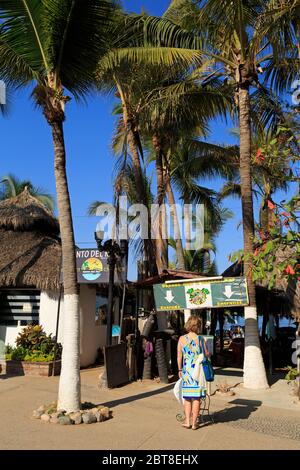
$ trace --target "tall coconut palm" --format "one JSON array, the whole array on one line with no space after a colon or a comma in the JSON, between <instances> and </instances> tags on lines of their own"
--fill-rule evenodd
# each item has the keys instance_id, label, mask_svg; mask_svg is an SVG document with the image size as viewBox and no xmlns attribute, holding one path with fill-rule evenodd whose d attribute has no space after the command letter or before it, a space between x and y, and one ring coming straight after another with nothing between
<instances>
[{"instance_id":1,"label":"tall coconut palm","mask_svg":"<svg viewBox=\"0 0 300 470\"><path fill-rule=\"evenodd\" d=\"M171 186L167 184L163 154L164 148L164 142L169 140L166 135L170 136L174 139L175 129L186 129L190 132L192 125L196 122L198 127L204 127L207 120L215 114L225 112L226 100L220 90L204 89L199 86L200 76L200 69L192 76L190 71L198 65L199 60L193 51L181 51L182 55L171 56L167 48L162 50L165 54L154 56L147 59L139 48L133 57L127 52L126 61L118 49L113 49L99 62L97 76L100 83L100 89L115 89L122 106L122 117L118 123L118 143L121 136L125 137L125 149L129 148L137 181L139 181L138 190L140 194L140 201L143 202L142 168L143 148L142 140L150 139L155 151L157 190L157 203L161 206L164 201L166 190L168 190L169 198L174 199ZM168 255L167 244L162 235L163 231L162 227L164 218L161 209L159 213L160 220L158 224L158 237L156 245L156 261L158 272L167 267L168 261ZM189 65L189 74L186 73L188 63ZM149 259L155 259L151 253ZM176 243L182 243L179 238ZM195 100L199 105L195 105Z\"/></svg>"},{"instance_id":2,"label":"tall coconut palm","mask_svg":"<svg viewBox=\"0 0 300 470\"><path fill-rule=\"evenodd\" d=\"M269 62L265 66L266 78L273 89L280 93L292 89L293 81L300 78L300 45L299 41L300 29L300 4L299 0L269 0L266 4L264 11L260 18L258 26L258 31L261 36L268 36L276 46L276 53L269 58Z\"/></svg>"},{"instance_id":3,"label":"tall coconut palm","mask_svg":"<svg viewBox=\"0 0 300 470\"><path fill-rule=\"evenodd\" d=\"M215 71L226 77L227 82L235 88L236 92L235 98L237 107L240 136L240 169L244 243L244 253L253 253L254 229L251 171L251 145L250 94L251 88L258 83L258 75L261 65L269 60L272 49L272 42L267 40L266 36L259 36L256 29L259 20L264 12L265 2L254 0L238 0L234 2L230 0L208 0L198 2L199 8L187 0L181 2L175 1L173 11L178 7L183 12L187 7L187 15L181 15L184 19L184 26L194 34L193 49L197 40L204 55L215 60ZM244 372L244 385L248 388L264 388L268 386L259 343L255 290L254 284L250 274L251 270L250 261L245 261L245 271L248 277L249 306L245 308L245 320L246 326ZM186 42L180 40L182 47ZM179 25L181 20L177 14ZM178 41L178 34L174 41ZM173 44L169 39L169 44Z\"/></svg>"},{"instance_id":4,"label":"tall coconut palm","mask_svg":"<svg viewBox=\"0 0 300 470\"><path fill-rule=\"evenodd\" d=\"M27 187L28 191L39 200L52 212L54 211L55 204L53 196L45 191L44 189L39 187L35 187L31 181L27 180L21 180L14 175L12 173L1 178L0 185L2 182L2 188L0 191L0 200L2 200L17 196L19 194Z\"/></svg>"},{"instance_id":5,"label":"tall coconut palm","mask_svg":"<svg viewBox=\"0 0 300 470\"><path fill-rule=\"evenodd\" d=\"M98 86L100 90L115 90L122 106L122 118L121 122L126 134L126 148L128 144L136 179L138 183L137 190L142 204L144 195L141 159L143 155L139 123L139 119L142 108L146 106L145 99L150 90L158 86L157 71L160 67L160 75L164 71L170 76L172 71L184 67L190 67L194 64L200 64L201 60L199 52L189 49L175 48L158 48L154 45L147 44L144 37L144 24L149 20L146 15L127 17L121 20L115 34L115 39L108 44L109 52L98 62L97 75ZM161 271L163 267L167 262L167 255L160 256L165 251L166 245L160 237L155 248L149 232L149 242L145 240L146 251L153 266L153 260L156 259L157 268ZM162 187L162 172L160 172L161 178L158 178L158 199L161 200L163 195ZM129 29L128 35L124 36L124 27ZM160 152L158 150L158 174L160 169L159 160ZM155 23L156 18L149 17L150 21ZM149 218L149 231L151 226L151 222Z\"/></svg>"},{"instance_id":6,"label":"tall coconut palm","mask_svg":"<svg viewBox=\"0 0 300 470\"><path fill-rule=\"evenodd\" d=\"M120 167L116 166L116 174L114 180L114 199L113 203L118 217L119 210L122 210L119 205L119 196L126 196L130 205L136 204L140 204L140 193L135 176L135 171L132 162L127 162L124 166L124 161ZM135 234L135 237L129 240L129 247L133 249L133 254L136 259L138 258L148 262L147 253L147 245L145 245L143 238L139 236L141 231L145 229L139 226L140 227L136 227L139 232ZM145 189L145 193L143 196L145 206L149 213L151 210L151 206L154 202L154 197L151 190L151 179L147 177L146 173L143 171L143 186ZM88 211L88 215L97 215L97 208L103 203L100 201L93 201L89 206ZM125 215L129 223L134 220L134 216ZM116 219L116 226L118 226L119 221L117 216Z\"/></svg>"},{"instance_id":7,"label":"tall coconut palm","mask_svg":"<svg viewBox=\"0 0 300 470\"><path fill-rule=\"evenodd\" d=\"M272 200L277 190L287 191L289 186L289 180L293 165L293 161L297 156L299 151L297 141L295 136L299 130L297 124L287 115L286 120L286 124L279 126L275 132L271 130L252 136L252 159L253 193L261 202L259 214L259 227L265 234L269 233L277 218L274 213ZM239 178L227 181L220 191L220 198L223 199L228 196L241 196L241 187Z\"/></svg>"},{"instance_id":8,"label":"tall coconut palm","mask_svg":"<svg viewBox=\"0 0 300 470\"><path fill-rule=\"evenodd\" d=\"M62 366L59 386L58 407L69 412L80 409L80 392L79 297L77 279L74 236L70 198L66 170L66 153L64 135L65 106L70 99L65 90L77 98L83 97L89 89L93 79L93 74L99 59L107 50L107 42L117 11L114 1L104 0L53 0L49 1L35 0L0 0L0 63L1 75L7 83L17 86L26 86L31 85L33 89L32 96L36 104L40 107L52 133L54 152L54 164L63 259L62 264L64 275L64 304L65 312Z\"/></svg>"},{"instance_id":9,"label":"tall coconut palm","mask_svg":"<svg viewBox=\"0 0 300 470\"><path fill-rule=\"evenodd\" d=\"M170 74L164 73L160 70L156 72L157 83L155 88L149 90L146 104L143 108L140 118L140 124L142 135L151 140L154 151L151 156L156 163L158 201L161 205L167 196L170 207L170 213L174 230L174 238L176 245L178 268L184 270L184 256L182 238L182 233L175 203L175 198L172 175L173 167L179 164L176 150L183 134L186 139L190 136L202 136L208 131L208 120L220 114L225 115L230 106L230 98L220 88L218 83L206 82L204 87L203 84L206 78L205 65L191 72L184 69L174 71Z\"/></svg>"},{"instance_id":10,"label":"tall coconut palm","mask_svg":"<svg viewBox=\"0 0 300 470\"><path fill-rule=\"evenodd\" d=\"M233 217L233 215L231 211L217 204L208 207L204 205L204 234L202 247L199 249L192 249L186 241L184 252L185 269L198 272L207 275L213 276L217 274L217 268L215 260L216 252L216 246L215 241L227 220ZM176 245L173 239L169 240L169 242L172 247L176 250Z\"/></svg>"},{"instance_id":11,"label":"tall coconut palm","mask_svg":"<svg viewBox=\"0 0 300 470\"><path fill-rule=\"evenodd\" d=\"M201 179L220 177L227 179L236 174L238 149L234 146L221 146L196 138L189 139L185 138L180 141L174 151L173 157L170 163L170 176L175 189L177 190L184 204L186 211L184 220L185 226L186 247L188 250L191 240L191 222L188 212L189 205L194 204L204 204L207 215L206 220L211 222L212 230L217 229L220 220L216 192L200 185Z\"/></svg>"}]
</instances>

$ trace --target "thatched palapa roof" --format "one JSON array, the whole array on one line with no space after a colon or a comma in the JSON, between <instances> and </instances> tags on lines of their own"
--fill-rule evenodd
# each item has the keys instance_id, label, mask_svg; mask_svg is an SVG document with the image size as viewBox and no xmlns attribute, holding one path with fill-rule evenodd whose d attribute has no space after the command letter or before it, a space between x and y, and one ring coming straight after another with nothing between
<instances>
[{"instance_id":1,"label":"thatched palapa roof","mask_svg":"<svg viewBox=\"0 0 300 470\"><path fill-rule=\"evenodd\" d=\"M0 287L35 287L42 290L54 290L58 289L59 285L61 246L59 241L40 233L34 232L20 232L0 230Z\"/></svg>"},{"instance_id":2,"label":"thatched palapa roof","mask_svg":"<svg viewBox=\"0 0 300 470\"><path fill-rule=\"evenodd\" d=\"M0 287L35 287L42 290L57 290L59 286L61 257L61 243L58 237L59 231L59 225L57 220L42 203L34 197L25 189L19 196L0 202Z\"/></svg>"},{"instance_id":3,"label":"thatched palapa roof","mask_svg":"<svg viewBox=\"0 0 300 470\"><path fill-rule=\"evenodd\" d=\"M57 220L51 213L39 200L32 196L26 188L20 195L0 202L0 229L19 231L37 231L48 234L59 235L59 225Z\"/></svg>"}]
</instances>

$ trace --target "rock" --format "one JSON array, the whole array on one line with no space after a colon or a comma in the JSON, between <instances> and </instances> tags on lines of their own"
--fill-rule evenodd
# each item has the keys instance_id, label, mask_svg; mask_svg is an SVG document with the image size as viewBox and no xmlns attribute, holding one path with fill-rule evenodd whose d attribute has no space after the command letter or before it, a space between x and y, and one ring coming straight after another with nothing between
<instances>
[{"instance_id":1,"label":"rock","mask_svg":"<svg viewBox=\"0 0 300 470\"><path fill-rule=\"evenodd\" d=\"M53 412L55 413L51 413L50 417L53 418L57 418L62 415L58 412Z\"/></svg>"},{"instance_id":2,"label":"rock","mask_svg":"<svg viewBox=\"0 0 300 470\"><path fill-rule=\"evenodd\" d=\"M72 423L72 422L69 416L60 416L58 419L59 424L62 425L71 425Z\"/></svg>"},{"instance_id":3,"label":"rock","mask_svg":"<svg viewBox=\"0 0 300 470\"><path fill-rule=\"evenodd\" d=\"M59 424L59 418L57 417L51 417L50 419L50 423L53 424Z\"/></svg>"},{"instance_id":4,"label":"rock","mask_svg":"<svg viewBox=\"0 0 300 470\"><path fill-rule=\"evenodd\" d=\"M102 407L100 410L101 415L104 416L105 419L109 419L110 417L110 411L108 407Z\"/></svg>"},{"instance_id":5,"label":"rock","mask_svg":"<svg viewBox=\"0 0 300 470\"><path fill-rule=\"evenodd\" d=\"M69 418L73 421L75 425L81 424L82 422L82 416L80 412L76 412L74 413L70 413Z\"/></svg>"},{"instance_id":6,"label":"rock","mask_svg":"<svg viewBox=\"0 0 300 470\"><path fill-rule=\"evenodd\" d=\"M94 414L96 414L98 412L98 408L96 407L93 408L88 411Z\"/></svg>"},{"instance_id":7,"label":"rock","mask_svg":"<svg viewBox=\"0 0 300 470\"><path fill-rule=\"evenodd\" d=\"M106 418L102 415L100 411L98 411L95 413L96 419L97 417L97 422L102 422L106 420Z\"/></svg>"},{"instance_id":8,"label":"rock","mask_svg":"<svg viewBox=\"0 0 300 470\"><path fill-rule=\"evenodd\" d=\"M46 406L45 405L41 405L37 410L38 411L44 413L46 409Z\"/></svg>"},{"instance_id":9,"label":"rock","mask_svg":"<svg viewBox=\"0 0 300 470\"><path fill-rule=\"evenodd\" d=\"M34 410L33 413L33 417L36 419L40 419L41 417L44 413L44 411Z\"/></svg>"},{"instance_id":10,"label":"rock","mask_svg":"<svg viewBox=\"0 0 300 470\"><path fill-rule=\"evenodd\" d=\"M50 422L50 417L49 415L44 413L44 414L41 415L41 421L46 422Z\"/></svg>"},{"instance_id":11,"label":"rock","mask_svg":"<svg viewBox=\"0 0 300 470\"><path fill-rule=\"evenodd\" d=\"M92 413L89 412L87 413L82 414L82 420L84 424L91 424L97 422L97 420L96 416Z\"/></svg>"}]
</instances>

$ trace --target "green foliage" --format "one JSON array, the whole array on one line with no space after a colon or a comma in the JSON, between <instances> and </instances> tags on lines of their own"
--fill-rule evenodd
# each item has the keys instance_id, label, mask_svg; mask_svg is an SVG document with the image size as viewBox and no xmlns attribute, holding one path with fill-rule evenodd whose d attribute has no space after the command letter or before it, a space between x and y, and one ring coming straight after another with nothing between
<instances>
[{"instance_id":1,"label":"green foliage","mask_svg":"<svg viewBox=\"0 0 300 470\"><path fill-rule=\"evenodd\" d=\"M18 347L16 348L12 348L9 354L8 352L5 357L6 357L7 360L23 360L27 353L27 349L26 349L22 347Z\"/></svg>"},{"instance_id":2,"label":"green foliage","mask_svg":"<svg viewBox=\"0 0 300 470\"><path fill-rule=\"evenodd\" d=\"M38 199L42 203L52 212L54 212L55 204L53 196L48 193L42 188L34 186L31 181L27 180L20 180L15 175L10 174L3 177L0 181L0 200L8 199L16 196L23 192L26 186L31 195Z\"/></svg>"},{"instance_id":3,"label":"green foliage","mask_svg":"<svg viewBox=\"0 0 300 470\"><path fill-rule=\"evenodd\" d=\"M24 358L24 361L37 362L49 362L54 360L54 355L53 353L49 354L42 354L41 352L37 351L38 352L31 353L27 353Z\"/></svg>"},{"instance_id":4,"label":"green foliage","mask_svg":"<svg viewBox=\"0 0 300 470\"><path fill-rule=\"evenodd\" d=\"M16 347L14 348L8 345L6 348L6 360L21 360L35 362L46 362L54 360L54 357L59 360L61 357L62 348L61 344L55 342L51 335L47 335L43 330L41 325L29 325L20 332L16 340Z\"/></svg>"},{"instance_id":5,"label":"green foliage","mask_svg":"<svg viewBox=\"0 0 300 470\"><path fill-rule=\"evenodd\" d=\"M253 255L246 255L252 260L252 273L254 281L268 281L269 288L273 288L277 279L296 280L300 278L300 236L299 227L300 223L299 218L299 197L293 197L289 202L278 205L273 205L271 209L276 216L277 223L267 232L260 231L255 241L255 250Z\"/></svg>"},{"instance_id":6,"label":"green foliage","mask_svg":"<svg viewBox=\"0 0 300 470\"><path fill-rule=\"evenodd\" d=\"M14 348L10 353L6 353L5 358L7 360L25 361L32 362L50 362L54 360L54 353L47 354L43 354L41 351L37 351L31 352L24 348L20 347L16 348ZM58 357L55 358L58 359Z\"/></svg>"},{"instance_id":7,"label":"green foliage","mask_svg":"<svg viewBox=\"0 0 300 470\"><path fill-rule=\"evenodd\" d=\"M287 367L288 371L285 377L285 380L295 380L298 376L299 374L297 368L293 368L292 366L289 366Z\"/></svg>"}]
</instances>

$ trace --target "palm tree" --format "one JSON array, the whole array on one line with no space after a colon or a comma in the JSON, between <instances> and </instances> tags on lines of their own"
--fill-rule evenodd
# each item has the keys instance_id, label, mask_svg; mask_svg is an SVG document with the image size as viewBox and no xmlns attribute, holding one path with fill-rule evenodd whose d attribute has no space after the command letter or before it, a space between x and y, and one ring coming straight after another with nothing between
<instances>
[{"instance_id":1,"label":"palm tree","mask_svg":"<svg viewBox=\"0 0 300 470\"><path fill-rule=\"evenodd\" d=\"M204 203L204 235L203 244L200 249L193 249L193 251L186 241L188 248L184 249L184 253L185 269L207 275L213 276L217 274L217 268L215 260L216 252L216 248L215 241L227 220L233 217L233 215L231 211L216 204L206 206ZM172 238L169 242L170 246L176 249L175 241Z\"/></svg>"},{"instance_id":2,"label":"palm tree","mask_svg":"<svg viewBox=\"0 0 300 470\"><path fill-rule=\"evenodd\" d=\"M300 31L300 4L298 0L269 0L261 17L259 22L258 29L260 36L268 36L272 42L276 45L276 53L270 57L268 62L265 66L266 78L273 90L279 93L283 93L287 90L291 90L293 81L299 78L300 66L299 67L300 51L299 37Z\"/></svg>"},{"instance_id":3,"label":"palm tree","mask_svg":"<svg viewBox=\"0 0 300 470\"><path fill-rule=\"evenodd\" d=\"M206 213L206 229L208 228L207 224L208 216L211 222L211 229L217 231L218 225L221 221L216 192L200 185L199 182L204 178L222 177L227 179L232 177L236 174L238 149L233 146L221 146L207 142L198 138L185 138L180 141L175 149L170 162L170 177L174 187L178 192L186 210L184 221L185 221L185 226L186 248L188 249L191 241L191 221L187 211L190 204L204 204Z\"/></svg>"},{"instance_id":4,"label":"palm tree","mask_svg":"<svg viewBox=\"0 0 300 470\"><path fill-rule=\"evenodd\" d=\"M296 138L298 127L295 122L290 121L289 116L287 116L286 125L281 125L275 130L265 131L252 136L252 165L253 193L256 197L261 199L259 215L259 228L267 235L271 230L276 218L273 209L273 204L272 199L277 190L288 191L289 176L292 169L292 160L297 157L298 151L298 146ZM236 196L241 197L241 186L239 178L228 180L220 191L220 199L230 196Z\"/></svg>"},{"instance_id":5,"label":"palm tree","mask_svg":"<svg viewBox=\"0 0 300 470\"><path fill-rule=\"evenodd\" d=\"M116 173L114 179L114 199L113 203L118 217L118 214L121 209L119 205L119 200L120 196L126 196L128 200L129 205L138 204L140 203L140 191L135 176L135 171L131 162L125 163L123 161L121 167L116 166ZM129 240L129 245L133 250L134 257L144 260L149 261L147 257L147 246L144 239L136 234L136 237ZM151 206L154 202L154 197L151 190L151 179L147 177L146 173L143 171L143 187L146 189L142 199L145 201L145 206L150 214L151 211ZM103 203L100 201L93 201L89 206L87 214L92 216L97 215L97 208ZM125 214L129 223L133 221L135 217ZM120 224L117 216L116 218L116 227ZM142 228L140 226L136 228L141 232Z\"/></svg>"},{"instance_id":6,"label":"palm tree","mask_svg":"<svg viewBox=\"0 0 300 470\"><path fill-rule=\"evenodd\" d=\"M150 140L154 151L150 155L149 161L155 160L157 180L157 200L159 205L163 204L166 196L170 205L170 213L174 229L178 268L183 270L185 265L181 230L175 203L175 196L173 188L173 167L180 164L177 153L177 149L184 135L186 140L190 136L204 136L208 131L208 120L220 114L225 115L230 106L230 98L219 86L219 82L207 81L206 67L198 67L193 71L178 67L169 74L161 67L159 70L151 68L156 80L148 90L145 104L142 108L140 116L140 128L145 141ZM213 149L221 151L220 147L210 145L210 155ZM227 163L222 163L222 167L228 166ZM224 150L222 156L226 156ZM202 142L203 148L206 143ZM200 160L202 156L198 155ZM220 158L218 163L220 167ZM159 247L161 252L163 248Z\"/></svg>"},{"instance_id":7,"label":"palm tree","mask_svg":"<svg viewBox=\"0 0 300 470\"><path fill-rule=\"evenodd\" d=\"M59 387L58 408L69 412L80 409L80 366L79 296L77 280L74 235L70 199L66 171L66 154L63 125L65 118L65 107L70 98L64 91L68 90L76 99L82 97L88 91L93 80L93 74L99 59L107 50L107 38L111 34L114 18L119 14L113 1L105 0L87 0L83 2L79 0L54 0L50 1L32 0L1 0L0 5L0 64L1 74L6 83L16 86L33 86L32 98L41 109L45 118L51 129L54 149L54 164L63 259L62 264L64 275L64 298L65 314L62 365Z\"/></svg>"},{"instance_id":8,"label":"palm tree","mask_svg":"<svg viewBox=\"0 0 300 470\"><path fill-rule=\"evenodd\" d=\"M31 195L32 195L42 202L52 213L54 210L55 204L53 196L48 193L43 189L39 187L34 186L31 181L27 180L20 180L15 175L10 174L5 176L0 180L0 184L2 183L3 187L0 193L0 200L2 200L17 196L18 195L23 192L26 186Z\"/></svg>"},{"instance_id":9,"label":"palm tree","mask_svg":"<svg viewBox=\"0 0 300 470\"><path fill-rule=\"evenodd\" d=\"M266 36L258 35L257 26L265 8L265 3L254 0L238 0L234 2L230 0L210 0L199 2L200 9L191 4L194 2L188 0L173 3L173 14L177 6L184 22L184 26L194 34L193 49L197 40L204 56L215 61L215 72L225 77L228 85L234 87L238 116L240 136L240 170L244 244L244 253L253 253L254 231L254 222L251 175L251 150L250 89L258 84L258 75L262 65L268 61L272 52L272 42L267 40ZM264 388L268 386L260 348L257 321L256 299L254 283L251 277L251 267L250 260L245 262L245 272L248 277L249 307L245 307L245 319L246 327L244 373L244 385L248 388ZM168 44L173 45L180 41L182 47L187 47L191 40L183 41L178 35L173 41L168 38ZM162 26L157 36L162 36ZM179 25L181 21L177 14Z\"/></svg>"},{"instance_id":10,"label":"palm tree","mask_svg":"<svg viewBox=\"0 0 300 470\"><path fill-rule=\"evenodd\" d=\"M205 127L207 120L220 113L225 114L228 109L228 99L221 90L213 89L207 79L206 66L202 71L201 64L201 54L194 50L175 47L159 47L155 44L145 44L144 35L145 28L155 24L159 19L143 15L131 23L138 32L137 39L131 36L128 43L118 39L111 44L109 53L99 62L97 76L102 90L116 90L116 94L121 100L123 115L119 123L119 131L123 125L126 136L126 149L128 144L137 180L139 183L140 201L143 197L141 161L143 157L142 138L151 140L155 151L156 161L157 187L157 201L160 207L165 198L166 190L168 190L169 199L175 200L169 183L164 162L164 142L174 138L175 129L191 131L192 123L196 121L199 128ZM156 246L156 263L159 272L168 265L168 254L167 245L163 239L162 234L163 217L160 210L160 219L158 225L158 238ZM178 250L182 251L181 239L177 239ZM205 89L199 84L206 79ZM169 23L170 30L174 31L175 26ZM130 49L126 48L127 44L136 46ZM122 33L124 25L119 29ZM172 217L176 219L175 211ZM183 264L183 256L180 263Z\"/></svg>"}]
</instances>

